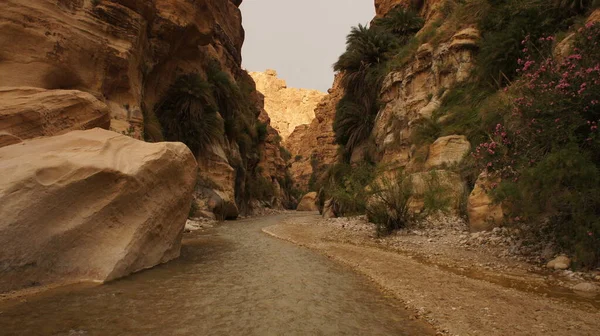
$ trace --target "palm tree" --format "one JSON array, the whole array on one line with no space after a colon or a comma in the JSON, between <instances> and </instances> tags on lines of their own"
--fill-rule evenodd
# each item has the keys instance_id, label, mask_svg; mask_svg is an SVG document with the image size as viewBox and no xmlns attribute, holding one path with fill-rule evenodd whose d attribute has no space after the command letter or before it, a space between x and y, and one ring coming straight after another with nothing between
<instances>
[{"instance_id":1,"label":"palm tree","mask_svg":"<svg viewBox=\"0 0 600 336\"><path fill-rule=\"evenodd\" d=\"M404 6L401 5L397 6L384 17L376 20L375 25L385 30L390 32L399 38L403 43L405 42L422 28L424 24L424 20L413 10Z\"/></svg>"},{"instance_id":2,"label":"palm tree","mask_svg":"<svg viewBox=\"0 0 600 336\"><path fill-rule=\"evenodd\" d=\"M378 108L374 102L369 101L364 104L361 102L356 102L346 97L339 102L336 108L336 114L333 126L337 143L345 146L346 154L351 154L354 149L368 139L370 135L374 125L375 116Z\"/></svg>"},{"instance_id":3,"label":"palm tree","mask_svg":"<svg viewBox=\"0 0 600 336\"><path fill-rule=\"evenodd\" d=\"M222 139L223 131L223 121L218 115L212 98L210 85L197 74L187 74L179 77L166 93L156 108L156 114L163 129L166 140L183 142L196 154L200 150L218 142Z\"/></svg>"}]
</instances>

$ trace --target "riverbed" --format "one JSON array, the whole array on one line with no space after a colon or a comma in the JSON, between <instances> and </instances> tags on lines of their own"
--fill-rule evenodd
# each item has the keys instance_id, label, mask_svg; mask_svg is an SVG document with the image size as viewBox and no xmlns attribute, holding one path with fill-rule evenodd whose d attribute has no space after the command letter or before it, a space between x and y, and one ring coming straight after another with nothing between
<instances>
[{"instance_id":1,"label":"riverbed","mask_svg":"<svg viewBox=\"0 0 600 336\"><path fill-rule=\"evenodd\" d=\"M434 335L433 329L423 321L414 319L399 301L387 297L365 277L323 255L264 234L261 229L277 224L292 215L287 214L225 223L211 229L186 234L180 259L104 285L86 284L64 287L25 297L0 303L0 335L237 335Z\"/></svg>"}]
</instances>

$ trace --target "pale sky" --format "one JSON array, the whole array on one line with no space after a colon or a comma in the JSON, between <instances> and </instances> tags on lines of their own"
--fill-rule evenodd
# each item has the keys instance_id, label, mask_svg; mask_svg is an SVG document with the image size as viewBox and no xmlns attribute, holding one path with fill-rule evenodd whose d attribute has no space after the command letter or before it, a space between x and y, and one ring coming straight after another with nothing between
<instances>
[{"instance_id":1,"label":"pale sky","mask_svg":"<svg viewBox=\"0 0 600 336\"><path fill-rule=\"evenodd\" d=\"M316 89L326 91L333 83L333 74L332 65L345 50L345 39L351 27L360 23L364 25L375 16L374 0L244 0L241 6L244 27L246 32L246 37L243 49L243 67L250 71L263 71L267 69L273 69L277 71L280 78L285 79L289 87Z\"/></svg>"}]
</instances>

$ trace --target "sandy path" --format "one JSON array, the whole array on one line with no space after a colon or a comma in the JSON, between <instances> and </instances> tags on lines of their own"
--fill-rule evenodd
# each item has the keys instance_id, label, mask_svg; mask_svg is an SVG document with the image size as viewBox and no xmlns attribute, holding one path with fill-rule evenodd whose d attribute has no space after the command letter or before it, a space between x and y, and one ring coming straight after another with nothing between
<instances>
[{"instance_id":1,"label":"sandy path","mask_svg":"<svg viewBox=\"0 0 600 336\"><path fill-rule=\"evenodd\" d=\"M440 330L456 335L600 335L600 312L591 306L579 307L563 301L505 287L488 282L456 274L431 264L425 264L409 256L373 247L350 244L335 240L335 235L319 226L318 216L306 216L293 218L286 223L263 229L266 233L318 250L331 258L351 266L369 277L385 290L403 301L408 308L418 310L420 314Z\"/></svg>"},{"instance_id":2,"label":"sandy path","mask_svg":"<svg viewBox=\"0 0 600 336\"><path fill-rule=\"evenodd\" d=\"M297 215L282 215L227 223L215 228L186 235L182 257L178 260L109 284L90 288L70 287L52 291L18 302L5 302L0 304L0 335L276 335L429 335L435 332L423 321L412 321L407 310L395 300L387 298L365 277L354 272L348 267L332 261L325 256L264 234L261 229Z\"/></svg>"}]
</instances>

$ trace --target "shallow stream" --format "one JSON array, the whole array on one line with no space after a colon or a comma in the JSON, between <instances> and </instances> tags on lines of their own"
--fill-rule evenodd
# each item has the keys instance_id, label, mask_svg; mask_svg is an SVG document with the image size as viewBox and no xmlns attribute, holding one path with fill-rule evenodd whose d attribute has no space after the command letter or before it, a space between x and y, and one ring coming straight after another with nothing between
<instances>
[{"instance_id":1,"label":"shallow stream","mask_svg":"<svg viewBox=\"0 0 600 336\"><path fill-rule=\"evenodd\" d=\"M317 253L271 237L261 232L261 228L276 224L282 219L284 215L227 223L204 232L186 235L180 259L108 284L95 286L84 285L62 288L16 302L0 302L0 335L100 335L104 336L121 335L434 335L433 331L422 322L411 320L407 311L382 295L378 289L365 278Z\"/></svg>"}]
</instances>

